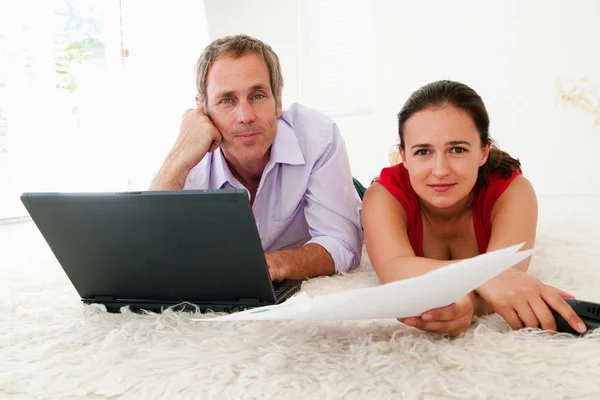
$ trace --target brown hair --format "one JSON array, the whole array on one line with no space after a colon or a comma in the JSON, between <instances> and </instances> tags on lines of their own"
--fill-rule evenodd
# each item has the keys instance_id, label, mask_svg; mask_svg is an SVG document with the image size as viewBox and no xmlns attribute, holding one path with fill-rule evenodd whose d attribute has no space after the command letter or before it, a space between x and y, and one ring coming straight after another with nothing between
<instances>
[{"instance_id":1,"label":"brown hair","mask_svg":"<svg viewBox=\"0 0 600 400\"><path fill-rule=\"evenodd\" d=\"M491 172L498 172L506 176L510 176L514 170L521 172L521 165L519 160L513 158L507 153L499 149L496 143L489 135L489 117L482 98L471 88L463 83L447 80L440 80L426 85L414 92L405 103L398 115L400 147L405 150L404 137L404 126L406 122L413 114L431 107L437 107L445 105L450 105L465 111L471 117L479 132L482 147L490 143L490 150L488 158L485 164L479 168L476 186L485 185Z\"/></svg>"},{"instance_id":2,"label":"brown hair","mask_svg":"<svg viewBox=\"0 0 600 400\"><path fill-rule=\"evenodd\" d=\"M196 63L196 83L198 95L201 104L206 107L207 95L206 91L207 85L207 77L210 67L216 62L218 58L225 54L231 55L237 58L245 55L250 52L254 52L262 57L267 65L270 77L270 81L271 89L276 101L282 96L283 80L279 59L270 46L255 38L245 35L236 35L221 38L214 41L206 47Z\"/></svg>"}]
</instances>

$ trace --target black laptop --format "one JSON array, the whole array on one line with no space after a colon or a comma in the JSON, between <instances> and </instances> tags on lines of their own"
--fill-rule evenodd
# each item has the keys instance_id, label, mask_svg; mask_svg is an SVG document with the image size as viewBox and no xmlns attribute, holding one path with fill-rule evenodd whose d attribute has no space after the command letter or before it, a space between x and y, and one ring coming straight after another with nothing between
<instances>
[{"instance_id":1,"label":"black laptop","mask_svg":"<svg viewBox=\"0 0 600 400\"><path fill-rule=\"evenodd\" d=\"M123 305L135 310L159 311L169 307L179 310L230 312L256 307L281 303L300 288L301 281L285 281L275 285L271 282L266 262L247 193L243 190L188 190L109 193L23 193L21 200L85 304L97 303L104 304L109 312L118 312Z\"/></svg>"}]
</instances>

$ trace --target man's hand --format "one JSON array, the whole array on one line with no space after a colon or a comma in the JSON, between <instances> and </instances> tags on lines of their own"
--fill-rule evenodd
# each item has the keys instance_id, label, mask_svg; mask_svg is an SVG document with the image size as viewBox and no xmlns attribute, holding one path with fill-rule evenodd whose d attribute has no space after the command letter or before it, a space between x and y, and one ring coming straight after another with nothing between
<instances>
[{"instance_id":1,"label":"man's hand","mask_svg":"<svg viewBox=\"0 0 600 400\"><path fill-rule=\"evenodd\" d=\"M327 275L332 275L335 271L334 263L332 258L325 248L318 244L314 243L309 243L300 248L286 249L276 251L265 255L271 278L275 282L279 282L285 279L298 280L302 280L313 277Z\"/></svg>"},{"instance_id":2,"label":"man's hand","mask_svg":"<svg viewBox=\"0 0 600 400\"><path fill-rule=\"evenodd\" d=\"M266 261L268 266L271 279L274 282L279 282L283 281L286 277L286 270L284 264L285 262L278 252L271 253L265 254Z\"/></svg>"},{"instance_id":3,"label":"man's hand","mask_svg":"<svg viewBox=\"0 0 600 400\"><path fill-rule=\"evenodd\" d=\"M173 152L177 153L181 161L191 169L200 162L207 152L211 152L217 149L220 145L223 139L221 133L215 126L208 116L204 112L200 107L196 109L189 109L184 112L180 128L180 132L176 142L173 148Z\"/></svg>"},{"instance_id":4,"label":"man's hand","mask_svg":"<svg viewBox=\"0 0 600 400\"><path fill-rule=\"evenodd\" d=\"M556 322L551 312L550 307L559 314L577 331L581 333L585 332L586 328L583 322L561 296L568 297L572 296L560 290L544 284L527 273L511 268L477 288L477 292L493 309L497 313L504 318L513 329L518 329L524 327L540 327L545 330L556 331Z\"/></svg>"},{"instance_id":5,"label":"man's hand","mask_svg":"<svg viewBox=\"0 0 600 400\"><path fill-rule=\"evenodd\" d=\"M464 333L469 327L473 319L475 306L475 292L471 292L454 303L448 306L427 311L419 317L411 317L398 319L399 321L422 330L453 336L458 336Z\"/></svg>"},{"instance_id":6,"label":"man's hand","mask_svg":"<svg viewBox=\"0 0 600 400\"><path fill-rule=\"evenodd\" d=\"M221 134L200 106L198 109L189 109L184 112L180 128L179 135L173 147L151 185L150 190L178 190L183 189L184 183L191 169L195 166L203 159L207 152L211 152L217 149L220 145L223 139Z\"/></svg>"}]
</instances>

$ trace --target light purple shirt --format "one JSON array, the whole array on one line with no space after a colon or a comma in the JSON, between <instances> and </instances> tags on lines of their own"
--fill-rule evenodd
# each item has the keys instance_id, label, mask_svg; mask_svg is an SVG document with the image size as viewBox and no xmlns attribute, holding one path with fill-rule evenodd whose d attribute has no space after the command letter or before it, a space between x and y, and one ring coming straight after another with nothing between
<instances>
[{"instance_id":1,"label":"light purple shirt","mask_svg":"<svg viewBox=\"0 0 600 400\"><path fill-rule=\"evenodd\" d=\"M331 119L316 111L294 103L288 110L283 111L281 118L277 122L277 133L272 145L270 157L261 178L252 208L263 248L266 253L286 248L295 248L310 243L316 243L324 247L333 258L336 273L345 272L359 264L361 255L363 236L360 219L361 203L354 187L346 148L337 126ZM191 170L185 182L184 189L247 189L233 176L220 148L205 156L202 161Z\"/></svg>"}]
</instances>

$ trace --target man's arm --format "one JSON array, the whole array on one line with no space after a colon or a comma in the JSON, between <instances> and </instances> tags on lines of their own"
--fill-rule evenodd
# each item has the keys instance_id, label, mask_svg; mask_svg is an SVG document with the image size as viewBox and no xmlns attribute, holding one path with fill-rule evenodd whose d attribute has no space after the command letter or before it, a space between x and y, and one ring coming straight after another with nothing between
<instances>
[{"instance_id":1,"label":"man's arm","mask_svg":"<svg viewBox=\"0 0 600 400\"><path fill-rule=\"evenodd\" d=\"M207 115L203 111L201 107L197 109L189 109L185 111L181 125L179 135L172 149L169 153L158 173L151 183L150 190L179 190L183 189L186 179L191 169L199 163L209 151L213 151L218 148L222 139L221 134Z\"/></svg>"},{"instance_id":2,"label":"man's arm","mask_svg":"<svg viewBox=\"0 0 600 400\"><path fill-rule=\"evenodd\" d=\"M185 163L181 162L182 157L178 153L177 149L173 149L167 156L160 169L152 181L149 190L179 190L183 189L187 177L191 169Z\"/></svg>"},{"instance_id":3,"label":"man's arm","mask_svg":"<svg viewBox=\"0 0 600 400\"><path fill-rule=\"evenodd\" d=\"M322 134L326 143L312 170L305 196L306 204L304 212L312 239L300 249L283 250L267 255L268 264L273 270L285 271L284 279L300 279L348 271L360 262L363 238L360 220L360 202L353 184L346 148L336 125L331 123ZM274 277L280 279L281 274Z\"/></svg>"},{"instance_id":4,"label":"man's arm","mask_svg":"<svg viewBox=\"0 0 600 400\"><path fill-rule=\"evenodd\" d=\"M330 254L320 245L312 243L300 248L281 250L271 253L265 254L272 281L278 282L284 279L301 280L313 277L325 275L331 275L335 272L334 262Z\"/></svg>"}]
</instances>

